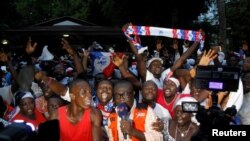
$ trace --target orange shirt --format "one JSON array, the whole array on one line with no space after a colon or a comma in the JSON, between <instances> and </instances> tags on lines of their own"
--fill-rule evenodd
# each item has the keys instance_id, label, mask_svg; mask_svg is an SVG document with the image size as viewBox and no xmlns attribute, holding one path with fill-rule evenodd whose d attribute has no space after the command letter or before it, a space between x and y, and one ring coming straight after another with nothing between
<instances>
[{"instance_id":1,"label":"orange shirt","mask_svg":"<svg viewBox=\"0 0 250 141\"><path fill-rule=\"evenodd\" d=\"M133 118L133 124L134 128L142 132L145 132L145 118L147 114L147 109L135 109L133 113L134 117ZM109 127L112 133L112 134L114 141L118 141L119 139L118 135L117 124L118 118L117 113L113 112L112 112L109 118L111 123ZM137 138L133 137L132 136L132 141L140 141Z\"/></svg>"}]
</instances>

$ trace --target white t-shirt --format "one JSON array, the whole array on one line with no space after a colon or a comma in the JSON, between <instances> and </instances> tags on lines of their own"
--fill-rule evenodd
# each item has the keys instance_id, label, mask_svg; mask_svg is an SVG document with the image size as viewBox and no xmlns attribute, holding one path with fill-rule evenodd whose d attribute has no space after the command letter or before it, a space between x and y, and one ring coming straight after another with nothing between
<instances>
[{"instance_id":1,"label":"white t-shirt","mask_svg":"<svg viewBox=\"0 0 250 141\"><path fill-rule=\"evenodd\" d=\"M238 113L240 117L241 121L243 125L250 125L250 107L249 109L250 105L250 92L244 95L243 104L241 108Z\"/></svg>"},{"instance_id":2,"label":"white t-shirt","mask_svg":"<svg viewBox=\"0 0 250 141\"><path fill-rule=\"evenodd\" d=\"M235 105L238 112L241 107L243 103L243 85L241 80L240 78L239 83L238 90L235 92L230 92L229 94L229 98L226 105L223 110L226 110L226 108L231 107L233 105Z\"/></svg>"},{"instance_id":3,"label":"white t-shirt","mask_svg":"<svg viewBox=\"0 0 250 141\"><path fill-rule=\"evenodd\" d=\"M69 102L71 102L70 96L69 93L69 88L67 86L67 90L65 95L63 96L61 96L61 98Z\"/></svg>"},{"instance_id":4,"label":"white t-shirt","mask_svg":"<svg viewBox=\"0 0 250 141\"><path fill-rule=\"evenodd\" d=\"M171 72L170 68L169 68L165 70L161 73L161 77L159 79L154 77L152 73L151 72L147 70L146 75L146 81L151 80L155 82L155 84L159 87L157 88L162 90L163 88L163 84L164 80L166 77L167 76L171 73Z\"/></svg>"},{"instance_id":5,"label":"white t-shirt","mask_svg":"<svg viewBox=\"0 0 250 141\"><path fill-rule=\"evenodd\" d=\"M170 120L171 118L171 116L168 110L159 104L157 102L153 110L158 118L166 120Z\"/></svg>"}]
</instances>

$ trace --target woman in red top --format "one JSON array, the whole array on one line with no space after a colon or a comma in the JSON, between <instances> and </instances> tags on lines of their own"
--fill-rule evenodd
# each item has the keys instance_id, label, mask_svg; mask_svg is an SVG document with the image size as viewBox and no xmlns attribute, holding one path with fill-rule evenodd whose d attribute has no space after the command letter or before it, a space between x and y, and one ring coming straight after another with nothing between
<instances>
[{"instance_id":1,"label":"woman in red top","mask_svg":"<svg viewBox=\"0 0 250 141\"><path fill-rule=\"evenodd\" d=\"M46 120L42 113L39 112L35 107L35 99L33 95L29 92L18 92L16 97L16 101L20 109L20 111L10 119L10 122L25 122L26 124L31 126L33 130L37 130L39 124L45 122Z\"/></svg>"}]
</instances>

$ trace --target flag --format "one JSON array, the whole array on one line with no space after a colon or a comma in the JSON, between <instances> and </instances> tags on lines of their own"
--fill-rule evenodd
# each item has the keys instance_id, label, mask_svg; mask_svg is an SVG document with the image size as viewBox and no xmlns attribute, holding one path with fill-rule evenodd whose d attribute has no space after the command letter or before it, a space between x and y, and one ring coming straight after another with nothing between
<instances>
[{"instance_id":1,"label":"flag","mask_svg":"<svg viewBox=\"0 0 250 141\"><path fill-rule=\"evenodd\" d=\"M99 73L103 73L106 78L107 78L111 77L113 73L116 66L113 64L112 59L111 61L113 54L114 56L114 53L106 52L90 52L90 57L92 61L92 65L93 75L94 76ZM116 55L118 55L120 57L125 54L123 53L116 53Z\"/></svg>"}]
</instances>

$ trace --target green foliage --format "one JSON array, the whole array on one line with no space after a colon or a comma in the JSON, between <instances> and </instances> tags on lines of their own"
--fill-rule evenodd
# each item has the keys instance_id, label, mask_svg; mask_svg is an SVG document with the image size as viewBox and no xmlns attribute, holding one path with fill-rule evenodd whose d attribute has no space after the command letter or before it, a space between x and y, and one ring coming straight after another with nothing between
<instances>
[{"instance_id":1,"label":"green foliage","mask_svg":"<svg viewBox=\"0 0 250 141\"><path fill-rule=\"evenodd\" d=\"M18 25L18 21L19 17L15 9L15 7L14 0L0 0L0 29L3 29L10 28L14 26Z\"/></svg>"},{"instance_id":2,"label":"green foliage","mask_svg":"<svg viewBox=\"0 0 250 141\"><path fill-rule=\"evenodd\" d=\"M22 20L20 21L23 26L27 25L28 24L36 24L32 22L47 20L48 15L47 14L48 5L49 4L44 1L39 2L38 0L24 0L26 1L21 0L17 0L15 3L17 12L21 15Z\"/></svg>"},{"instance_id":3,"label":"green foliage","mask_svg":"<svg viewBox=\"0 0 250 141\"><path fill-rule=\"evenodd\" d=\"M201 1L203 0L192 0L192 2L188 1L178 0L159 0L155 1L143 0L138 1L132 0L15 0L14 2L16 11L20 14L21 18L18 23L22 26L28 26L56 18L64 16L69 16L101 25L116 26L120 27L127 22L131 22L135 24L142 25L146 25L168 27L175 26L173 27L185 28L193 22L200 13L206 11L205 2L210 0ZM173 23L173 19L178 22ZM185 7L180 6L185 4ZM177 12L174 15L173 12Z\"/></svg>"},{"instance_id":4,"label":"green foliage","mask_svg":"<svg viewBox=\"0 0 250 141\"><path fill-rule=\"evenodd\" d=\"M88 4L88 0L24 0L17 0L15 4L16 4L16 8L18 12L22 17L22 24L25 25L30 25L49 20L53 18L56 18L64 16L69 16L80 19L86 19L86 18L89 14Z\"/></svg>"},{"instance_id":5,"label":"green foliage","mask_svg":"<svg viewBox=\"0 0 250 141\"><path fill-rule=\"evenodd\" d=\"M227 21L228 27L231 27L231 36L235 38L236 39L248 39L249 41L250 35L249 37L250 29L250 10L249 12L250 6L250 1L248 0L232 0L226 5L226 9Z\"/></svg>"}]
</instances>

